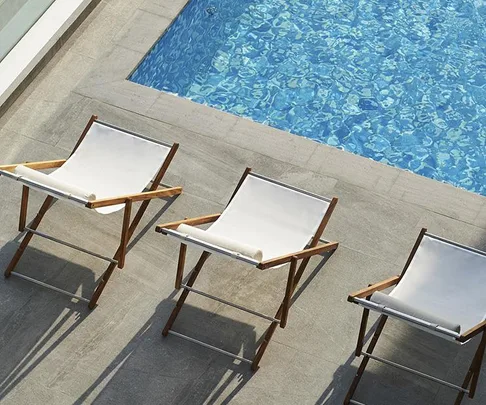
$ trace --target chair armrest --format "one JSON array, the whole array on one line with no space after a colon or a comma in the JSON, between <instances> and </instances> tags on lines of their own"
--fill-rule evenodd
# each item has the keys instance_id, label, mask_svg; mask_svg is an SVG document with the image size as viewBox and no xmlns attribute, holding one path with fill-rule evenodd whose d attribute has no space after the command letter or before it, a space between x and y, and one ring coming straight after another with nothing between
<instances>
[{"instance_id":1,"label":"chair armrest","mask_svg":"<svg viewBox=\"0 0 486 405\"><path fill-rule=\"evenodd\" d=\"M480 333L486 331L486 320L483 321L459 336L457 340L462 343L467 341L475 336Z\"/></svg>"},{"instance_id":2,"label":"chair armrest","mask_svg":"<svg viewBox=\"0 0 486 405\"><path fill-rule=\"evenodd\" d=\"M279 265L290 262L292 258L301 259L307 258L316 255L333 250L337 249L339 242L330 242L325 244L321 244L314 247L302 250L298 252L293 253L268 260L262 262L257 265L258 268L263 270Z\"/></svg>"},{"instance_id":3,"label":"chair armrest","mask_svg":"<svg viewBox=\"0 0 486 405\"><path fill-rule=\"evenodd\" d=\"M36 162L30 162L14 164L4 165L0 165L0 170L9 171L13 171L17 166L22 165L35 170L40 170L44 169L57 168L63 165L66 161L66 159L61 159L59 160L44 161Z\"/></svg>"},{"instance_id":4,"label":"chair armrest","mask_svg":"<svg viewBox=\"0 0 486 405\"><path fill-rule=\"evenodd\" d=\"M218 214L213 214L204 216L191 218L158 225L156 227L156 232L163 233L163 228L170 229L176 229L179 225L183 224L195 226L213 222L219 218L221 214L217 213Z\"/></svg>"},{"instance_id":5,"label":"chair armrest","mask_svg":"<svg viewBox=\"0 0 486 405\"><path fill-rule=\"evenodd\" d=\"M134 202L142 201L157 198L168 197L181 194L182 192L182 187L173 187L169 188L155 190L121 196L91 201L86 204L86 207L91 209L114 205L121 204L126 202L126 200L130 200Z\"/></svg>"},{"instance_id":6,"label":"chair armrest","mask_svg":"<svg viewBox=\"0 0 486 405\"><path fill-rule=\"evenodd\" d=\"M354 298L365 298L371 296L375 291L380 291L398 283L400 280L400 276L397 275L383 281L373 284L368 287L351 294L347 297L349 302L353 302Z\"/></svg>"}]
</instances>

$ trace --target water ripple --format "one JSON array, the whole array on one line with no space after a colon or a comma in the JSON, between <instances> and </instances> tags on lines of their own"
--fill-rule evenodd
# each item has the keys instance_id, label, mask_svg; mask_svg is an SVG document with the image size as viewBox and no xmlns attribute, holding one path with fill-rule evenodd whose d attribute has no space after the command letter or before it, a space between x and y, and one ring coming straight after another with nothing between
<instances>
[{"instance_id":1,"label":"water ripple","mask_svg":"<svg viewBox=\"0 0 486 405\"><path fill-rule=\"evenodd\" d=\"M482 0L373 0L349 2L337 0L192 0L144 59L129 80L184 97L380 161L486 195L486 5Z\"/></svg>"}]
</instances>

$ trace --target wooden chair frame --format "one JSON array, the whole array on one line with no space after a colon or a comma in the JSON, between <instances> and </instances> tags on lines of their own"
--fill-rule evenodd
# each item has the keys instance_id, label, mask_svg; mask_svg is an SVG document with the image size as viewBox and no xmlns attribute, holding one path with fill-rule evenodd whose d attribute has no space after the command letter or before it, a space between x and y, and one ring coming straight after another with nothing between
<instances>
[{"instance_id":1,"label":"wooden chair frame","mask_svg":"<svg viewBox=\"0 0 486 405\"><path fill-rule=\"evenodd\" d=\"M290 263L289 273L284 296L276 314L272 317L211 295L192 288L204 264L212 253L204 249L186 284L182 284L187 246L184 242L181 242L175 284L175 288L183 290L162 332L163 337L171 334L250 364L253 371L258 370L260 362L278 325L282 328L286 326L290 308L293 302L294 293L309 262L312 257L327 252L334 252L338 246L338 242L329 242L318 244L328 222L338 201L337 197L333 198L320 224L311 241L306 249L269 260L260 262L252 262L241 258L223 250L212 249L218 253L227 255L239 260L249 262L261 270L265 270L283 264ZM174 331L171 329L190 291L251 314L258 316L271 322L253 359L247 359ZM192 225L193 226L211 223L217 220L221 214L220 213L157 225L156 232L167 234L182 224ZM228 203L233 199L251 169L247 167Z\"/></svg>"},{"instance_id":2,"label":"wooden chair frame","mask_svg":"<svg viewBox=\"0 0 486 405\"><path fill-rule=\"evenodd\" d=\"M116 267L124 268L127 246L152 199L175 196L182 193L182 187L174 187L159 189L160 184L178 148L178 144L174 143L171 147L169 152L154 178L148 190L138 193L110 198L99 199L92 201L74 200L89 209L124 204L124 213L119 246L116 252L112 258L96 253L37 231L42 220L56 198L49 194L31 224L27 228L26 221L30 186L23 184L19 221L19 232L27 231L17 250L3 274L7 278L13 275L88 303L88 308L93 309ZM100 279L90 299L76 295L14 271L26 248L34 235L37 235L104 260L110 263ZM21 164L32 169L39 170L57 168L62 166L67 160L58 160L22 163ZM71 156L82 142L92 125L99 117L92 115L71 153ZM7 175L15 169L19 164L0 165L1 174ZM131 219L132 203L142 202L132 221ZM143 136L119 128L113 127L122 131L144 138ZM46 187L46 191L53 192ZM37 184L35 188L40 188Z\"/></svg>"},{"instance_id":3,"label":"wooden chair frame","mask_svg":"<svg viewBox=\"0 0 486 405\"><path fill-rule=\"evenodd\" d=\"M382 314L378 321L376 329L368 347L363 354L364 341L370 309L364 306L355 353L356 357L364 355L345 398L344 405L353 404L361 404L360 402L353 400L353 396L364 373L370 359L378 361L382 363L433 381L458 391L454 405L460 405L466 393L472 400L476 391L482 363L486 346L486 320L461 334L450 336L458 343L465 343L477 335L482 333L480 341L464 380L461 386L451 383L410 368L373 355L373 352L386 323L388 317L409 321L395 314ZM416 241L400 275L395 276L369 286L353 293L348 296L348 302L363 304L363 299L369 301L374 292L383 290L398 284L405 274L421 243L425 234L454 245L484 254L485 253L427 233L427 229L423 227Z\"/></svg>"}]
</instances>

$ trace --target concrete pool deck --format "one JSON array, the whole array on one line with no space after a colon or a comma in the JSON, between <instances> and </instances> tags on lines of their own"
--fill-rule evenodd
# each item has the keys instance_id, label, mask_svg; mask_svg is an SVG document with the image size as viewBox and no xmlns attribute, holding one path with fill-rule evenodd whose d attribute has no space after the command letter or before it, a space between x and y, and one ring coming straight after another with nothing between
<instances>
[{"instance_id":1,"label":"concrete pool deck","mask_svg":"<svg viewBox=\"0 0 486 405\"><path fill-rule=\"evenodd\" d=\"M362 310L346 302L347 293L400 272L420 228L486 250L486 198L305 139L124 80L184 5L186 0L106 0L98 6L0 120L0 163L65 158L92 113L105 121L157 138L182 144L163 182L184 187L184 194L177 199L153 201L130 247L125 269L116 272L94 311L61 295L17 279L0 280L0 403L5 404L287 404L340 404L358 366L353 354ZM312 279L302 285L285 330L278 329L257 373L253 374L247 365L171 336L163 340L159 334L178 296L173 287L178 248L177 242L154 232L155 223L217 212L223 208L246 165L261 173L326 196L339 196L339 202L324 237L341 242L340 247L323 268L315 258L306 273ZM477 343L462 348L391 321L375 353L456 383L461 383ZM190 296L174 327L231 351L251 356L269 323L198 296ZM266 313L275 312L287 276L286 271L261 271L220 258L212 258L195 286L224 298L231 298ZM104 268L104 262L36 238L18 266L18 270L88 296ZM372 362L355 398L369 405L452 404L455 391ZM94 250L115 250L122 212L104 217L57 202L39 229ZM17 220L21 186L2 178L0 183L0 268L5 268L18 243ZM482 372L477 397L464 403L479 404L486 403L486 372ZM42 201L42 194L32 192L28 218L32 218ZM188 267L194 264L199 252L189 248Z\"/></svg>"}]
</instances>

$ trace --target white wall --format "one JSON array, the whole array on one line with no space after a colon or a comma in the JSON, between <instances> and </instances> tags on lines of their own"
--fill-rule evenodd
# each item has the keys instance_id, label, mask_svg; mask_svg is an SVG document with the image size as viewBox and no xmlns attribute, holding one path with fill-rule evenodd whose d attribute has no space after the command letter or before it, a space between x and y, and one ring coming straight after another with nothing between
<instances>
[{"instance_id":1,"label":"white wall","mask_svg":"<svg viewBox=\"0 0 486 405\"><path fill-rule=\"evenodd\" d=\"M0 106L1 106L52 47L63 34L91 2L93 0L56 0L0 63Z\"/></svg>"}]
</instances>

